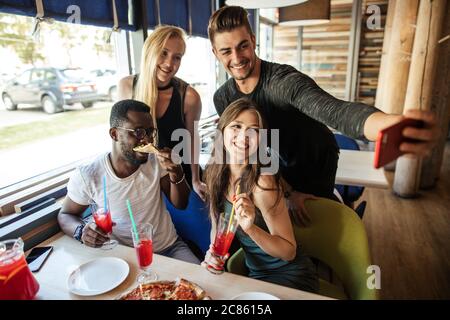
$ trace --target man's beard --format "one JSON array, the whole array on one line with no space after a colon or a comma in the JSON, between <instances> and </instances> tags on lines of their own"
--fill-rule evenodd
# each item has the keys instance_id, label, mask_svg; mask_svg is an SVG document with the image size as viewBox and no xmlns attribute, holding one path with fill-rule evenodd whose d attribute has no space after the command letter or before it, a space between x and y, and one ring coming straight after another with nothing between
<instances>
[{"instance_id":1,"label":"man's beard","mask_svg":"<svg viewBox=\"0 0 450 320\"><path fill-rule=\"evenodd\" d=\"M121 148L122 154L125 160L131 164L137 166L143 164L147 162L147 156L146 158L141 160L137 158L135 152L128 148L128 146L123 143L121 143Z\"/></svg>"}]
</instances>

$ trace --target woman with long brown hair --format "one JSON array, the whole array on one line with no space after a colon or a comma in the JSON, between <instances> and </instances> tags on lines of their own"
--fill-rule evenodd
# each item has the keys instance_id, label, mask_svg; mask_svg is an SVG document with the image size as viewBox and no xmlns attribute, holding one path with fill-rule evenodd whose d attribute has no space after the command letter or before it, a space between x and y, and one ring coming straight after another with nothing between
<instances>
[{"instance_id":1,"label":"woman with long brown hair","mask_svg":"<svg viewBox=\"0 0 450 320\"><path fill-rule=\"evenodd\" d=\"M212 157L206 169L205 174L212 227L211 237L212 242L216 234L216 229L219 213L224 212L226 219L230 216L234 202L235 215L239 225L235 235L243 248L250 277L299 289L315 292L318 288L318 280L314 266L309 258L302 254L296 242L292 226L278 174L262 173L264 168L258 156L258 150L265 147L260 145L260 129L266 129L264 121L256 105L249 99L241 98L228 106L220 118ZM223 259L215 255L211 246L202 265L214 267L219 270L223 265L227 256ZM240 194L235 194L237 189L241 190Z\"/></svg>"}]
</instances>

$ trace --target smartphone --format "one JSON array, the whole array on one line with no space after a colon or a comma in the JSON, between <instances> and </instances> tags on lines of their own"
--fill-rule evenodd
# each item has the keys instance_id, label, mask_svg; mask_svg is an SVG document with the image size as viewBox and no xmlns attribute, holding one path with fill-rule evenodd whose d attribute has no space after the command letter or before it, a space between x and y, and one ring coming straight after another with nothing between
<instances>
[{"instance_id":1,"label":"smartphone","mask_svg":"<svg viewBox=\"0 0 450 320\"><path fill-rule=\"evenodd\" d=\"M33 248L26 258L27 264L28 262L29 267L32 272L38 272L52 251L54 247L48 246L46 247L37 247Z\"/></svg>"},{"instance_id":2,"label":"smartphone","mask_svg":"<svg viewBox=\"0 0 450 320\"><path fill-rule=\"evenodd\" d=\"M402 142L414 142L418 140L405 138L402 134L403 129L406 127L412 127L421 128L424 126L424 122L421 120L406 118L401 121L391 126L379 131L376 142L375 149L374 167L378 168L382 167L396 159L404 153L400 151L399 147Z\"/></svg>"}]
</instances>

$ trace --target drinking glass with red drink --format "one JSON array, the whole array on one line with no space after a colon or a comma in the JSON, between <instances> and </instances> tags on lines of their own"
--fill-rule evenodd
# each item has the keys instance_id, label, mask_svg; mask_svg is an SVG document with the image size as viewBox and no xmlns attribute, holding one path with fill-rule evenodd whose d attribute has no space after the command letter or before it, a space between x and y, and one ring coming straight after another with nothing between
<instances>
[{"instance_id":1,"label":"drinking glass with red drink","mask_svg":"<svg viewBox=\"0 0 450 320\"><path fill-rule=\"evenodd\" d=\"M30 300L34 298L39 289L39 284L32 274L27 264L23 250L24 243L21 238L13 240L7 240L0 243L0 300Z\"/></svg>"},{"instance_id":2,"label":"drinking glass with red drink","mask_svg":"<svg viewBox=\"0 0 450 320\"><path fill-rule=\"evenodd\" d=\"M217 256L219 259L224 260L228 252L234 237L238 224L237 218L233 215L231 222L230 220L230 216L225 216L225 214L221 213L218 220L216 234L211 253ZM208 265L207 269L211 272L216 274L220 274L224 272L223 266L219 267Z\"/></svg>"},{"instance_id":3,"label":"drinking glass with red drink","mask_svg":"<svg viewBox=\"0 0 450 320\"><path fill-rule=\"evenodd\" d=\"M137 227L136 232L133 228L131 229L134 247L136 251L139 267L143 272L137 277L137 282L141 284L151 281L157 280L157 274L150 270L153 258L153 248L152 241L153 231L153 227L150 223L146 223L142 225Z\"/></svg>"},{"instance_id":4,"label":"drinking glass with red drink","mask_svg":"<svg viewBox=\"0 0 450 320\"><path fill-rule=\"evenodd\" d=\"M94 220L96 224L102 231L108 235L111 235L112 231L113 224L109 207L108 203L106 208L100 206L95 203L91 203L90 206L91 212L93 216ZM110 239L104 243L100 248L105 250L109 250L118 245L118 240Z\"/></svg>"}]
</instances>

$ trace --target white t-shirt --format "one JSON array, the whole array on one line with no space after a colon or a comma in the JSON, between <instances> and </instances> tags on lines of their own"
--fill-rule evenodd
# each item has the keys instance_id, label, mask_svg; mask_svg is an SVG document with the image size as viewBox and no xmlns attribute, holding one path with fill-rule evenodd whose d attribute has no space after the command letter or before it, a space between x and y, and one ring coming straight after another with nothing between
<instances>
[{"instance_id":1,"label":"white t-shirt","mask_svg":"<svg viewBox=\"0 0 450 320\"><path fill-rule=\"evenodd\" d=\"M103 192L103 177L106 173L106 181L107 193L112 219L116 224L113 228L113 237L123 244L129 246L133 246L131 231L131 222L126 203L126 199L130 200L135 221L138 226L144 223L150 223L154 226L153 235L153 247L155 252L159 252L171 246L177 240L177 234L170 216L167 210L161 192L160 179L168 173L160 165L155 155L150 153L147 162L139 167L137 171L128 177L122 179L116 176L109 160L108 153L98 157L90 164L78 167L70 178L67 188L69 198L80 205L87 205L93 201L100 205L104 203Z\"/></svg>"}]
</instances>

